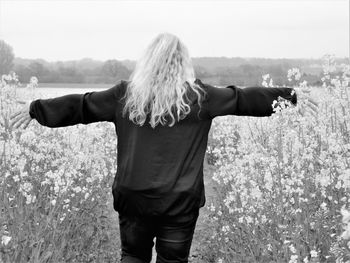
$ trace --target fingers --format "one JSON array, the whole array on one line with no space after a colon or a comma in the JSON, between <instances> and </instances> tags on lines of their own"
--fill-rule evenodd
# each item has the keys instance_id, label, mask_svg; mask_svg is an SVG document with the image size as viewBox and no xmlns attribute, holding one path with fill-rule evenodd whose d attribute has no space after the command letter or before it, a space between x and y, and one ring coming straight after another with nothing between
<instances>
[{"instance_id":1,"label":"fingers","mask_svg":"<svg viewBox=\"0 0 350 263\"><path fill-rule=\"evenodd\" d=\"M21 114L21 111L18 111L14 113L10 116L10 119L12 119L18 115Z\"/></svg>"},{"instance_id":2,"label":"fingers","mask_svg":"<svg viewBox=\"0 0 350 263\"><path fill-rule=\"evenodd\" d=\"M27 107L23 107L22 109L14 113L10 116L10 119L12 119L24 112L28 111ZM24 101L16 101L19 102L21 104L26 104L26 102Z\"/></svg>"},{"instance_id":3,"label":"fingers","mask_svg":"<svg viewBox=\"0 0 350 263\"><path fill-rule=\"evenodd\" d=\"M15 129L19 128L22 124L23 122L22 118L21 120L20 120L17 122L16 123L13 127Z\"/></svg>"},{"instance_id":4,"label":"fingers","mask_svg":"<svg viewBox=\"0 0 350 263\"><path fill-rule=\"evenodd\" d=\"M306 105L312 109L313 111L317 112L318 110L318 103L316 103L313 101L308 101L307 100Z\"/></svg>"},{"instance_id":5,"label":"fingers","mask_svg":"<svg viewBox=\"0 0 350 263\"><path fill-rule=\"evenodd\" d=\"M301 107L298 111L299 114L303 117L307 116L305 115L310 115L314 118L317 119L318 115L317 117L317 112L315 112L309 109L305 108L301 109Z\"/></svg>"},{"instance_id":6,"label":"fingers","mask_svg":"<svg viewBox=\"0 0 350 263\"><path fill-rule=\"evenodd\" d=\"M305 104L304 106L299 108L298 113L304 117L307 113L307 115L311 115L313 117L317 119L318 117L318 111L316 107L311 104L309 104L313 106L310 106Z\"/></svg>"},{"instance_id":7,"label":"fingers","mask_svg":"<svg viewBox=\"0 0 350 263\"><path fill-rule=\"evenodd\" d=\"M298 113L304 117L307 113L307 115L311 115L312 117L317 119L318 117L318 103L312 99L308 96L303 96L301 100L300 101L298 112Z\"/></svg>"},{"instance_id":8,"label":"fingers","mask_svg":"<svg viewBox=\"0 0 350 263\"><path fill-rule=\"evenodd\" d=\"M12 129L14 124L18 121L15 119L10 119L9 123L9 127Z\"/></svg>"},{"instance_id":9,"label":"fingers","mask_svg":"<svg viewBox=\"0 0 350 263\"><path fill-rule=\"evenodd\" d=\"M32 119L33 118L28 118L28 116L24 115L20 115L10 121L10 128L12 129L16 129L20 127L24 129L26 129L29 125Z\"/></svg>"},{"instance_id":10,"label":"fingers","mask_svg":"<svg viewBox=\"0 0 350 263\"><path fill-rule=\"evenodd\" d=\"M10 127L11 127L16 123L22 118L23 118L23 114L22 112L18 112L20 113L18 114L14 117L10 119Z\"/></svg>"},{"instance_id":11,"label":"fingers","mask_svg":"<svg viewBox=\"0 0 350 263\"><path fill-rule=\"evenodd\" d=\"M311 102L314 106L318 106L318 103L313 99L309 97L306 98L308 102Z\"/></svg>"},{"instance_id":12,"label":"fingers","mask_svg":"<svg viewBox=\"0 0 350 263\"><path fill-rule=\"evenodd\" d=\"M30 123L32 119L28 119L24 122L23 127L23 129L26 129Z\"/></svg>"},{"instance_id":13,"label":"fingers","mask_svg":"<svg viewBox=\"0 0 350 263\"><path fill-rule=\"evenodd\" d=\"M310 108L307 108L306 110L308 113L309 114L313 116L315 118L319 117L318 116L318 112Z\"/></svg>"},{"instance_id":14,"label":"fingers","mask_svg":"<svg viewBox=\"0 0 350 263\"><path fill-rule=\"evenodd\" d=\"M305 88L301 88L300 90L304 93L309 94L311 93L311 89Z\"/></svg>"},{"instance_id":15,"label":"fingers","mask_svg":"<svg viewBox=\"0 0 350 263\"><path fill-rule=\"evenodd\" d=\"M16 120L16 121L13 126L14 129L15 127L15 129L19 127L27 120L27 116L23 115L19 115L21 116L17 119Z\"/></svg>"},{"instance_id":16,"label":"fingers","mask_svg":"<svg viewBox=\"0 0 350 263\"><path fill-rule=\"evenodd\" d=\"M21 119L16 119L18 120L14 120L11 124L10 127L13 129L17 129L21 123Z\"/></svg>"}]
</instances>

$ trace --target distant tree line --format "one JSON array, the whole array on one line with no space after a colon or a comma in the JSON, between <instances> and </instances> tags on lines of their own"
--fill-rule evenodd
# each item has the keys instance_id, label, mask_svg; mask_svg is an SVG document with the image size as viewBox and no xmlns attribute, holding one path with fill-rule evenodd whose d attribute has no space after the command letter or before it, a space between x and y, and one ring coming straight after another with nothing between
<instances>
[{"instance_id":1,"label":"distant tree line","mask_svg":"<svg viewBox=\"0 0 350 263\"><path fill-rule=\"evenodd\" d=\"M113 83L121 79L127 79L132 71L127 68L118 60L108 60L100 65L100 63L92 68L87 68L81 67L75 63L54 62L49 65L40 61L34 60L27 64L21 64L15 63L13 70L18 74L21 81L26 82L31 76L35 76L43 83Z\"/></svg>"},{"instance_id":2,"label":"distant tree line","mask_svg":"<svg viewBox=\"0 0 350 263\"><path fill-rule=\"evenodd\" d=\"M322 59L276 59L254 58L243 58L237 57L233 58L219 57L192 58L194 66L196 77L214 85L226 85L249 86L261 85L263 75L268 73L273 79L275 85L288 85L287 74L288 70L294 67L300 68L302 75L302 79L307 81L311 85L321 85L320 80L322 76ZM16 72L19 76L20 81L24 83L28 82L31 76L36 76L41 83L115 83L122 79L128 79L135 66L135 61L127 60L122 61L114 59L103 61L94 60L89 58L73 61L65 61L49 62L42 59L26 59L15 57L11 46L0 40L0 74L5 74L12 70ZM347 63L346 57L343 59L338 59L337 63Z\"/></svg>"},{"instance_id":3,"label":"distant tree line","mask_svg":"<svg viewBox=\"0 0 350 263\"><path fill-rule=\"evenodd\" d=\"M14 64L13 65L14 55L13 48L4 41L2 40L0 40L0 75L5 74L6 74L13 68Z\"/></svg>"},{"instance_id":4,"label":"distant tree line","mask_svg":"<svg viewBox=\"0 0 350 263\"><path fill-rule=\"evenodd\" d=\"M19 76L21 82L27 82L31 76L36 76L41 83L114 83L121 79L128 79L134 68L134 64L125 65L124 61L112 60L108 60L104 62L95 62L93 66L84 66L84 63L95 61L87 59L79 61L63 62L56 62L50 63L40 60L31 60L21 64L19 59L15 59L13 69ZM260 85L262 81L262 75L269 73L276 85L288 85L287 75L288 70L293 66L289 64L263 65L257 65L246 63L235 66L230 65L225 65L213 67L204 66L196 62L196 58L194 58L194 67L196 77L208 82L217 85L228 85L233 84L239 86L245 86ZM321 68L315 72L303 73L302 77L311 84L318 85L321 78Z\"/></svg>"}]
</instances>

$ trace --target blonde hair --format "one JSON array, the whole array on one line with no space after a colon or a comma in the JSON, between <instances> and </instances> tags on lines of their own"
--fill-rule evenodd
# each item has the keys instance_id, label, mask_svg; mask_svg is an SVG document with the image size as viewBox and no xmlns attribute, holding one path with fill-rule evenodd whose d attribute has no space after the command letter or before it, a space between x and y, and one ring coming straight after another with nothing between
<instances>
[{"instance_id":1,"label":"blonde hair","mask_svg":"<svg viewBox=\"0 0 350 263\"><path fill-rule=\"evenodd\" d=\"M170 127L174 125L176 120L180 120L190 113L191 109L188 103L188 97L186 93L192 90L197 94L199 107L201 107L201 96L200 91L206 92L200 86L195 83L194 71L191 59L187 49L177 36L169 33L163 33L155 37L145 51L143 55L138 61L134 70L130 77L125 95L126 99L123 115L128 111L130 120L142 126L145 122L148 114L150 113L150 124L152 128L156 127L158 124L165 125L167 122L166 116L170 116L171 121L169 125Z\"/></svg>"}]
</instances>

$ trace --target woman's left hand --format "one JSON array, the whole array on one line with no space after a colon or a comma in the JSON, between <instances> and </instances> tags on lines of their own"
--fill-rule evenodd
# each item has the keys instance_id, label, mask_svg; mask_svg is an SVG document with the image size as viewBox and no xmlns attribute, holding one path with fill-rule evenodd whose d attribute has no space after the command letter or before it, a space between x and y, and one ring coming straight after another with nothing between
<instances>
[{"instance_id":1,"label":"woman's left hand","mask_svg":"<svg viewBox=\"0 0 350 263\"><path fill-rule=\"evenodd\" d=\"M10 116L10 127L13 128L17 128L21 126L25 129L26 128L27 128L32 119L29 113L30 105L31 102L29 101L17 101L18 103L23 104L23 107L21 109Z\"/></svg>"},{"instance_id":2,"label":"woman's left hand","mask_svg":"<svg viewBox=\"0 0 350 263\"><path fill-rule=\"evenodd\" d=\"M308 88L294 88L297 98L297 104L301 105L299 112L302 116L306 112L311 114L315 117L317 117L318 111L318 102L312 98L311 99L310 93L310 89Z\"/></svg>"}]
</instances>

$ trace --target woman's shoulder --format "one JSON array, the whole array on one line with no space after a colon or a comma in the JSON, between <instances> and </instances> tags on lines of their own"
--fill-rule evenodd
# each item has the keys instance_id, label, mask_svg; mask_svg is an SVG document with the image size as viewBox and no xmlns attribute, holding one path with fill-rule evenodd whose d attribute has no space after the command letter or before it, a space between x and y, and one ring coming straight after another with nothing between
<instances>
[{"instance_id":1,"label":"woman's shoulder","mask_svg":"<svg viewBox=\"0 0 350 263\"><path fill-rule=\"evenodd\" d=\"M196 84L200 86L205 92L209 97L214 95L219 91L217 90L221 90L222 89L216 86L203 81L197 78L196 78L194 82Z\"/></svg>"},{"instance_id":2,"label":"woman's shoulder","mask_svg":"<svg viewBox=\"0 0 350 263\"><path fill-rule=\"evenodd\" d=\"M200 79L196 78L194 82L194 83L198 85L204 89L209 91L209 90L213 89L218 88L217 86L210 84L206 82L204 82Z\"/></svg>"},{"instance_id":3,"label":"woman's shoulder","mask_svg":"<svg viewBox=\"0 0 350 263\"><path fill-rule=\"evenodd\" d=\"M202 87L204 87L206 84L201 81L200 79L196 78L194 81L194 83Z\"/></svg>"},{"instance_id":4,"label":"woman's shoulder","mask_svg":"<svg viewBox=\"0 0 350 263\"><path fill-rule=\"evenodd\" d=\"M131 81L122 79L118 81L114 86L116 88L121 89L126 88L128 84L128 83Z\"/></svg>"},{"instance_id":5,"label":"woman's shoulder","mask_svg":"<svg viewBox=\"0 0 350 263\"><path fill-rule=\"evenodd\" d=\"M118 98L121 98L125 93L127 86L130 81L128 80L120 79L122 80L120 80L116 83L115 84L112 88L115 90L115 93Z\"/></svg>"}]
</instances>

